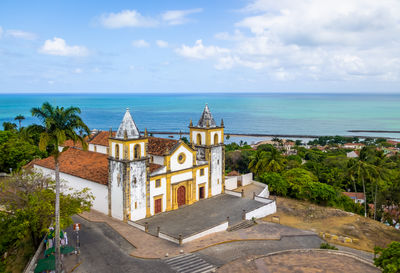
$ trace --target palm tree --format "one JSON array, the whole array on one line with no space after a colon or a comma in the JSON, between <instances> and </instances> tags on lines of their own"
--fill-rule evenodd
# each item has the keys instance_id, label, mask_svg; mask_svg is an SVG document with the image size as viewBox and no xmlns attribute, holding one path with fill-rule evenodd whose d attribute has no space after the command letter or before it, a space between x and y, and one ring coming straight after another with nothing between
<instances>
[{"instance_id":1,"label":"palm tree","mask_svg":"<svg viewBox=\"0 0 400 273\"><path fill-rule=\"evenodd\" d=\"M355 162L353 166L351 166L349 170L350 176L353 181L356 179L360 182L361 182L363 186L364 200L365 213L365 217L367 217L367 208L366 189L365 184L366 180L367 180L371 181L377 175L377 171L376 167L368 162L370 158L369 159L370 154L364 149L362 149L360 153L360 157L358 161Z\"/></svg>"},{"instance_id":2,"label":"palm tree","mask_svg":"<svg viewBox=\"0 0 400 273\"><path fill-rule=\"evenodd\" d=\"M375 185L374 198L374 220L376 220L377 195L378 191L378 187L383 188L381 187L385 185L385 181L390 181L390 178L392 175L391 169L395 168L395 163L390 161L385 155L383 151L376 151L376 158L374 164L377 172L376 177L374 181Z\"/></svg>"},{"instance_id":3,"label":"palm tree","mask_svg":"<svg viewBox=\"0 0 400 273\"><path fill-rule=\"evenodd\" d=\"M58 148L60 144L67 140L73 140L74 142L78 141L82 143L82 147L87 148L87 144L81 136L77 134L77 131L81 129L89 133L89 129L85 123L81 119L79 115L81 112L79 108L75 107L69 107L65 109L62 107L53 107L50 103L46 102L39 108L32 108L31 110L32 116L37 117L41 122L43 124L35 127L40 128L42 132L40 136L39 147L42 150L50 149L55 161L56 198L55 203L55 230L56 238L55 242L56 258L56 272L61 272L60 247L60 242L59 238L60 230L60 188L59 165L59 157L61 153Z\"/></svg>"},{"instance_id":4,"label":"palm tree","mask_svg":"<svg viewBox=\"0 0 400 273\"><path fill-rule=\"evenodd\" d=\"M257 150L254 154L250 156L250 160L248 168L257 176L264 172L268 164L268 161L267 152L266 152L262 150Z\"/></svg>"},{"instance_id":5,"label":"palm tree","mask_svg":"<svg viewBox=\"0 0 400 273\"><path fill-rule=\"evenodd\" d=\"M19 130L21 130L21 124L22 120L25 120L25 117L22 115L21 114L17 115L14 119L14 120L18 120L19 124Z\"/></svg>"}]
</instances>

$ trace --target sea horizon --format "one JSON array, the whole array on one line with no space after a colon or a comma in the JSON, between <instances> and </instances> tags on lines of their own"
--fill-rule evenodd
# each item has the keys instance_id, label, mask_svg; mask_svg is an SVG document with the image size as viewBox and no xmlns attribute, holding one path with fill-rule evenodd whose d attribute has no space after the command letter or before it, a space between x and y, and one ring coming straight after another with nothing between
<instances>
[{"instance_id":1,"label":"sea horizon","mask_svg":"<svg viewBox=\"0 0 400 273\"><path fill-rule=\"evenodd\" d=\"M191 120L196 124L207 102L218 125L224 118L225 134L243 133L248 134L313 135L332 135L388 137L396 139L400 138L400 134L388 133L353 133L348 130L399 130L400 109L396 106L400 105L400 94L354 93L225 93L98 93L41 93L6 93L0 94L0 122L13 122L14 117L20 113L27 119L23 122L24 126L37 122L29 113L31 107L39 107L43 102L48 101L52 104L66 107L73 105L81 108L83 119L91 129L106 130L110 128L116 130L126 108L130 108L134 119L140 130L182 132L188 131L188 126ZM234 137L232 141L248 140L249 144L265 137L246 137Z\"/></svg>"}]
</instances>

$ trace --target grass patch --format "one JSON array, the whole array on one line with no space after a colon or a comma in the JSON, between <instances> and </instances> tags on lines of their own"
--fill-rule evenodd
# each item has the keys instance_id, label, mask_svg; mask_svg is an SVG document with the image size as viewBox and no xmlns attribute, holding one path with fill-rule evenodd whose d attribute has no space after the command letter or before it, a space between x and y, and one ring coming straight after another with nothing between
<instances>
[{"instance_id":1,"label":"grass patch","mask_svg":"<svg viewBox=\"0 0 400 273\"><path fill-rule=\"evenodd\" d=\"M318 234L322 232L350 238L357 239L357 242L349 243L344 243L338 240L325 239L329 242L370 252L373 252L375 246L381 247L385 247L393 241L400 241L400 231L374 220L352 213L333 208L320 206L305 201L301 201L289 198L277 197L277 213L267 217L263 220L270 221L272 217L276 215L280 217L280 224L289 226L305 230L309 230Z\"/></svg>"}]
</instances>

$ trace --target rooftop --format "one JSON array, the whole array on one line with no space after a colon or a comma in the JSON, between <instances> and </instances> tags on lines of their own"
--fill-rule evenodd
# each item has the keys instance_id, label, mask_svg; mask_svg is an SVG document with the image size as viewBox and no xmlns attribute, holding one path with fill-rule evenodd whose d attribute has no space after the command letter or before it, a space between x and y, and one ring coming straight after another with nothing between
<instances>
[{"instance_id":1,"label":"rooftop","mask_svg":"<svg viewBox=\"0 0 400 273\"><path fill-rule=\"evenodd\" d=\"M343 192L343 194L353 199L363 199L365 198L363 193L353 192Z\"/></svg>"},{"instance_id":2,"label":"rooftop","mask_svg":"<svg viewBox=\"0 0 400 273\"><path fill-rule=\"evenodd\" d=\"M115 138L119 139L123 139L127 138L128 139L132 139L139 138L140 136L139 131L130 113L128 107L116 134Z\"/></svg>"},{"instance_id":3,"label":"rooftop","mask_svg":"<svg viewBox=\"0 0 400 273\"><path fill-rule=\"evenodd\" d=\"M62 153L59 158L60 166L60 172L68 174L88 180L96 182L104 185L108 185L108 164L107 155L95 152L85 151L78 149L74 148L70 148ZM32 164L55 170L55 165L54 159L52 156L47 158L39 160L37 160Z\"/></svg>"},{"instance_id":4,"label":"rooftop","mask_svg":"<svg viewBox=\"0 0 400 273\"><path fill-rule=\"evenodd\" d=\"M207 103L204 109L201 117L197 125L197 127L200 127L205 128L209 127L214 128L212 127L217 127L217 126L213 117L209 109Z\"/></svg>"}]
</instances>

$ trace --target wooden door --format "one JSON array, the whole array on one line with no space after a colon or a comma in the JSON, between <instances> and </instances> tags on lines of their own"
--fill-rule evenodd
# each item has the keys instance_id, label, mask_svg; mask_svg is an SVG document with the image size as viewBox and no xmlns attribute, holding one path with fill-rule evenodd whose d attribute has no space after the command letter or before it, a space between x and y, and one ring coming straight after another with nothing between
<instances>
[{"instance_id":1,"label":"wooden door","mask_svg":"<svg viewBox=\"0 0 400 273\"><path fill-rule=\"evenodd\" d=\"M160 198L161 199L156 199L155 202L155 214L162 212L162 199Z\"/></svg>"},{"instance_id":2,"label":"wooden door","mask_svg":"<svg viewBox=\"0 0 400 273\"><path fill-rule=\"evenodd\" d=\"M186 201L186 195L185 197L186 191L184 186L180 186L177 191L177 200L178 206L180 206L185 205Z\"/></svg>"},{"instance_id":3,"label":"wooden door","mask_svg":"<svg viewBox=\"0 0 400 273\"><path fill-rule=\"evenodd\" d=\"M199 199L204 199L205 197L205 187L203 186L199 188Z\"/></svg>"}]
</instances>

